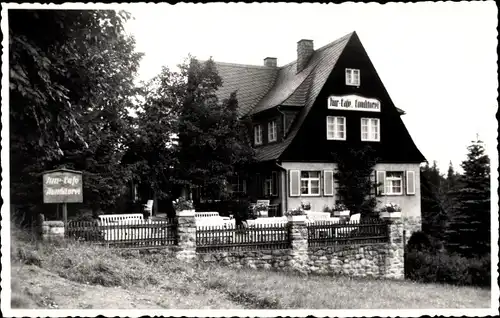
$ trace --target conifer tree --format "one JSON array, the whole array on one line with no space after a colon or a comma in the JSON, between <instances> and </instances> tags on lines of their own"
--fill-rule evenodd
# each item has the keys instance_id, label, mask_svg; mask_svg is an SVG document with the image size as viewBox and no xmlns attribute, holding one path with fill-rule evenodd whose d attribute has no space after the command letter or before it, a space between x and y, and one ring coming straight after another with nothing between
<instances>
[{"instance_id":1,"label":"conifer tree","mask_svg":"<svg viewBox=\"0 0 500 318\"><path fill-rule=\"evenodd\" d=\"M468 148L467 160L463 161L461 165L464 171L460 179L463 186L452 193L455 197L456 205L452 212L449 225L446 232L447 238L447 249L452 252L456 252L468 257L487 254L490 247L490 168L489 157L485 154L485 150L482 142L479 139L471 144Z\"/></svg>"}]
</instances>

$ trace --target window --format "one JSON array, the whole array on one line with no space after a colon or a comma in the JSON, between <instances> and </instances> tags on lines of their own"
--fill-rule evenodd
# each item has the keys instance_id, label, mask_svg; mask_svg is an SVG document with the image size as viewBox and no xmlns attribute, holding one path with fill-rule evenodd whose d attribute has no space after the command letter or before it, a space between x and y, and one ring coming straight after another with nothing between
<instances>
[{"instance_id":1,"label":"window","mask_svg":"<svg viewBox=\"0 0 500 318\"><path fill-rule=\"evenodd\" d=\"M415 171L406 171L406 173L402 171L382 171L378 170L380 171L376 171L377 193L379 195L403 195L406 188L406 195L415 195L417 191L416 188L416 180Z\"/></svg>"},{"instance_id":2,"label":"window","mask_svg":"<svg viewBox=\"0 0 500 318\"><path fill-rule=\"evenodd\" d=\"M403 172L391 172L387 171L386 173L385 182L385 194L388 195L402 195L403 193Z\"/></svg>"},{"instance_id":3,"label":"window","mask_svg":"<svg viewBox=\"0 0 500 318\"><path fill-rule=\"evenodd\" d=\"M264 181L264 196L277 196L278 194L278 172L274 171L271 174L267 175Z\"/></svg>"},{"instance_id":4,"label":"window","mask_svg":"<svg viewBox=\"0 0 500 318\"><path fill-rule=\"evenodd\" d=\"M376 118L361 118L361 140L364 141L380 141L380 119Z\"/></svg>"},{"instance_id":5,"label":"window","mask_svg":"<svg viewBox=\"0 0 500 318\"><path fill-rule=\"evenodd\" d=\"M261 125L256 125L254 128L254 141L255 145L261 145L262 143L262 129Z\"/></svg>"},{"instance_id":6,"label":"window","mask_svg":"<svg viewBox=\"0 0 500 318\"><path fill-rule=\"evenodd\" d=\"M358 69L346 69L346 85L355 86L360 86L360 70Z\"/></svg>"},{"instance_id":7,"label":"window","mask_svg":"<svg viewBox=\"0 0 500 318\"><path fill-rule=\"evenodd\" d=\"M344 117L327 116L327 140L346 140L346 118Z\"/></svg>"},{"instance_id":8,"label":"window","mask_svg":"<svg viewBox=\"0 0 500 318\"><path fill-rule=\"evenodd\" d=\"M300 187L300 191L301 195L320 195L320 172L318 171L301 171Z\"/></svg>"},{"instance_id":9,"label":"window","mask_svg":"<svg viewBox=\"0 0 500 318\"><path fill-rule=\"evenodd\" d=\"M230 179L231 181L231 191L234 193L246 193L246 180L245 180L239 176L235 176Z\"/></svg>"},{"instance_id":10,"label":"window","mask_svg":"<svg viewBox=\"0 0 500 318\"><path fill-rule=\"evenodd\" d=\"M268 142L272 142L277 140L276 123L276 121L274 120L268 123Z\"/></svg>"}]
</instances>

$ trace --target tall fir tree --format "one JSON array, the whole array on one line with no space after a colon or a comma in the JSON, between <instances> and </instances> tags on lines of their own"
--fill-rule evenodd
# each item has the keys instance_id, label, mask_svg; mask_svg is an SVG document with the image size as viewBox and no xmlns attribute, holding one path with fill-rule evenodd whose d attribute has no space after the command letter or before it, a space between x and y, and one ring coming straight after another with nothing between
<instances>
[{"instance_id":1,"label":"tall fir tree","mask_svg":"<svg viewBox=\"0 0 500 318\"><path fill-rule=\"evenodd\" d=\"M460 179L463 186L452 192L456 202L456 206L453 210L446 233L447 239L446 245L448 250L469 257L488 254L490 249L490 161L485 151L482 141L478 140L473 142L468 148L467 160L463 161L461 165L464 171Z\"/></svg>"},{"instance_id":2,"label":"tall fir tree","mask_svg":"<svg viewBox=\"0 0 500 318\"><path fill-rule=\"evenodd\" d=\"M446 224L446 197L441 188L444 183L444 179L439 170L439 169L435 160L431 167L427 162L425 166L421 167L421 200L422 222L422 229L429 235L440 242L442 242L444 238L443 234Z\"/></svg>"}]
</instances>

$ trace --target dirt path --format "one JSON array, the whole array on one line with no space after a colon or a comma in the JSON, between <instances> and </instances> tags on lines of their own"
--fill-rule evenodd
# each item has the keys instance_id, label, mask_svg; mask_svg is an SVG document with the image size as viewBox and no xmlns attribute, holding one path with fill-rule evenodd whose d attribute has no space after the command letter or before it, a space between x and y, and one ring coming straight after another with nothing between
<instances>
[{"instance_id":1,"label":"dirt path","mask_svg":"<svg viewBox=\"0 0 500 318\"><path fill-rule=\"evenodd\" d=\"M186 294L181 291L167 290L153 287L143 288L136 287L128 289L117 287L106 287L95 285L80 284L63 278L36 266L13 266L11 271L14 283L13 288L17 295L30 298L33 308L62 309L132 309L136 308L145 309L163 309L174 308L179 309L196 308L199 302L199 309L242 309L242 306L227 299L225 295L212 290L206 291L202 294ZM201 303L207 303L207 298L213 299L213 306L208 307Z\"/></svg>"}]
</instances>

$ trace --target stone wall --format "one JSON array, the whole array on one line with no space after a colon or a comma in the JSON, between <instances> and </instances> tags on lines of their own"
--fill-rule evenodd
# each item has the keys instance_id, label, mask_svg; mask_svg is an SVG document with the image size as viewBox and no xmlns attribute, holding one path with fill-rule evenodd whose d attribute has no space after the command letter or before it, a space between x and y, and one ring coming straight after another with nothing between
<instances>
[{"instance_id":1,"label":"stone wall","mask_svg":"<svg viewBox=\"0 0 500 318\"><path fill-rule=\"evenodd\" d=\"M324 274L345 275L355 277L379 277L395 279L404 279L403 224L399 221L395 221L389 224L389 241L385 243L378 243L358 245L333 246L321 247L308 247L307 240L307 228L303 222L291 222L290 236L291 244L290 249L276 250L266 250L238 252L215 252L197 255L198 261L206 263L216 263L235 268L243 267L294 271L306 274Z\"/></svg>"},{"instance_id":2,"label":"stone wall","mask_svg":"<svg viewBox=\"0 0 500 318\"><path fill-rule=\"evenodd\" d=\"M64 240L65 231L64 222L62 221L47 221L43 220L41 223L41 230L40 232L42 240L47 241L60 241Z\"/></svg>"},{"instance_id":3,"label":"stone wall","mask_svg":"<svg viewBox=\"0 0 500 318\"><path fill-rule=\"evenodd\" d=\"M206 263L215 263L236 268L242 267L291 271L307 274L330 274L345 275L357 277L380 277L396 279L404 279L404 255L403 232L406 227L408 233L419 226L419 220L412 219L409 226L405 224L400 220L388 220L388 241L384 243L340 245L321 247L308 247L308 228L303 220L289 220L289 249L199 253L196 252L196 226L194 218L194 211L185 211L178 213L177 242L177 246L168 246L157 249L151 248L144 250L144 253L160 253L189 262L196 261ZM42 221L41 228L42 239L48 241L64 239L64 223L60 221ZM124 255L128 253L138 253L123 251Z\"/></svg>"}]
</instances>

